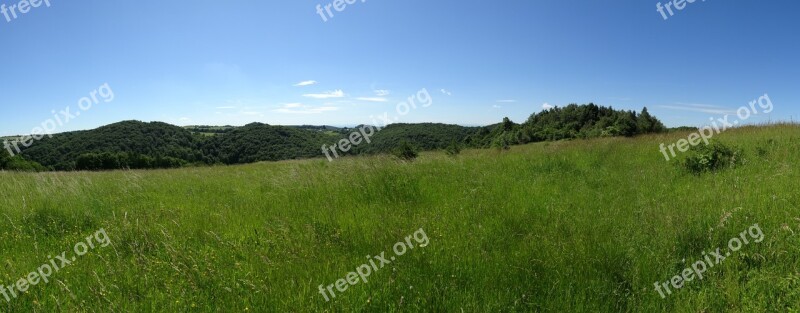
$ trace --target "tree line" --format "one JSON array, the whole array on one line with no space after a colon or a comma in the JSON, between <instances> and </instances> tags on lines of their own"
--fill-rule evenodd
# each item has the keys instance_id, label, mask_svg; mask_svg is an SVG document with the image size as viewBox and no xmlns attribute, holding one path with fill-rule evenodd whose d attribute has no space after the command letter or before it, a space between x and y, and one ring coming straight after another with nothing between
<instances>
[{"instance_id":1,"label":"tree line","mask_svg":"<svg viewBox=\"0 0 800 313\"><path fill-rule=\"evenodd\" d=\"M12 157L5 151L0 152L0 169L28 171L57 170L63 171L84 170L141 169L172 168L194 165L236 164L318 157L322 155L321 146L333 144L349 135L347 128L304 126L299 127L279 126L255 123L240 127L205 127L185 128L158 122L147 123L135 121L124 121L92 130L64 133L45 138L24 149L20 155ZM572 104L564 107L557 107L533 114L525 122L518 124L506 118L500 123L483 127L469 127L433 123L413 124L392 124L375 134L371 144L356 146L346 154L369 154L392 153L398 150L445 150L451 153L466 148L507 148L512 145L525 144L533 142L634 135L663 132L668 129L645 108L639 113L590 104L584 105Z\"/></svg>"}]
</instances>

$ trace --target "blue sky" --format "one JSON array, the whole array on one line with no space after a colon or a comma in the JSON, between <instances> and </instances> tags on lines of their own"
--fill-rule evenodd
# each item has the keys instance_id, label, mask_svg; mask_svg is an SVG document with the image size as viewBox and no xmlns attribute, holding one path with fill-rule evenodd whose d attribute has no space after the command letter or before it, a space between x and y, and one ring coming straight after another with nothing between
<instances>
[{"instance_id":1,"label":"blue sky","mask_svg":"<svg viewBox=\"0 0 800 313\"><path fill-rule=\"evenodd\" d=\"M800 21L796 17L800 4L794 1L696 1L665 20L656 10L657 1L535 0L491 1L420 0L358 0L325 22L315 9L333 1L280 0L184 1L79 1L49 0L50 8L43 4L9 21L0 14L0 48L2 52L0 95L0 136L26 133L68 106L77 111L77 101L107 82L115 94L113 102L99 103L61 127L56 132L91 128L123 120L161 121L179 125L240 125L255 122L283 125L310 124L347 125L366 123L385 112L403 122L439 122L469 125L498 123L505 115L520 123L545 106L592 102L616 108L639 110L644 106L670 126L700 126L767 93L774 104L772 113L753 116L746 123L800 118ZM425 88L433 98L433 105L398 116L395 105ZM306 86L294 86L307 80L316 82ZM0 0L7 7L20 2Z\"/></svg>"}]
</instances>

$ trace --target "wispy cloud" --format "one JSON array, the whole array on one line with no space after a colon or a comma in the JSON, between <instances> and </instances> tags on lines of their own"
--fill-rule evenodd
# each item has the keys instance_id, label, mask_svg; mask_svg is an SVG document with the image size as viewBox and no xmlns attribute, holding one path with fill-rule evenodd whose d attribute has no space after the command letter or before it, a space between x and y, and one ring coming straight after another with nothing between
<instances>
[{"instance_id":1,"label":"wispy cloud","mask_svg":"<svg viewBox=\"0 0 800 313\"><path fill-rule=\"evenodd\" d=\"M341 98L345 96L344 92L341 90L335 90L317 94L305 94L302 96L317 99L318 99Z\"/></svg>"},{"instance_id":2,"label":"wispy cloud","mask_svg":"<svg viewBox=\"0 0 800 313\"><path fill-rule=\"evenodd\" d=\"M496 109L503 108L499 105L493 105L492 107Z\"/></svg>"},{"instance_id":3,"label":"wispy cloud","mask_svg":"<svg viewBox=\"0 0 800 313\"><path fill-rule=\"evenodd\" d=\"M518 100L509 99L507 100L496 100L497 103L516 103L517 101Z\"/></svg>"},{"instance_id":4,"label":"wispy cloud","mask_svg":"<svg viewBox=\"0 0 800 313\"><path fill-rule=\"evenodd\" d=\"M338 107L328 105L328 106L313 107L299 103L290 103L282 105L283 107L273 110L274 112L290 114L320 114L326 112L335 111L339 109Z\"/></svg>"},{"instance_id":5,"label":"wispy cloud","mask_svg":"<svg viewBox=\"0 0 800 313\"><path fill-rule=\"evenodd\" d=\"M357 97L359 98L354 98L357 100L371 102L387 102L388 100L387 98L379 97Z\"/></svg>"},{"instance_id":6,"label":"wispy cloud","mask_svg":"<svg viewBox=\"0 0 800 313\"><path fill-rule=\"evenodd\" d=\"M296 114L320 114L324 112L332 111L336 111L340 108L334 107L315 107L317 108L300 109L296 109L298 110L292 109L282 108L274 110L274 111L279 113Z\"/></svg>"},{"instance_id":7,"label":"wispy cloud","mask_svg":"<svg viewBox=\"0 0 800 313\"><path fill-rule=\"evenodd\" d=\"M716 105L707 104L689 103L677 102L674 104L685 106L697 107L704 108L724 108L724 107Z\"/></svg>"},{"instance_id":8,"label":"wispy cloud","mask_svg":"<svg viewBox=\"0 0 800 313\"><path fill-rule=\"evenodd\" d=\"M216 109L234 109L237 107L233 106L218 106L220 107L216 107Z\"/></svg>"},{"instance_id":9,"label":"wispy cloud","mask_svg":"<svg viewBox=\"0 0 800 313\"><path fill-rule=\"evenodd\" d=\"M682 105L660 105L656 107L667 109L696 112L718 115L732 114L736 114L736 110L713 105L699 104L686 104Z\"/></svg>"},{"instance_id":10,"label":"wispy cloud","mask_svg":"<svg viewBox=\"0 0 800 313\"><path fill-rule=\"evenodd\" d=\"M390 90L374 90L375 94L379 97L383 97L387 96L391 93Z\"/></svg>"},{"instance_id":11,"label":"wispy cloud","mask_svg":"<svg viewBox=\"0 0 800 313\"><path fill-rule=\"evenodd\" d=\"M448 96L452 96L452 93L449 91L445 89L441 89L440 92Z\"/></svg>"},{"instance_id":12,"label":"wispy cloud","mask_svg":"<svg viewBox=\"0 0 800 313\"><path fill-rule=\"evenodd\" d=\"M548 110L554 108L554 106L553 106L548 103L543 103L542 107L544 110Z\"/></svg>"},{"instance_id":13,"label":"wispy cloud","mask_svg":"<svg viewBox=\"0 0 800 313\"><path fill-rule=\"evenodd\" d=\"M306 80L308 81L303 81L298 83L292 86L298 87L309 86L317 84L318 82L314 80Z\"/></svg>"}]
</instances>

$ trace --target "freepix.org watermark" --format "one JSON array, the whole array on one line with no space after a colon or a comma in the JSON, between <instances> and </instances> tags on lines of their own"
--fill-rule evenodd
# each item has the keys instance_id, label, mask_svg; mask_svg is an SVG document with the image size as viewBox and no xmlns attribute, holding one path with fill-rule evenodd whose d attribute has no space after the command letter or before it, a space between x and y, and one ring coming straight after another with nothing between
<instances>
[{"instance_id":1,"label":"freepix.org watermark","mask_svg":"<svg viewBox=\"0 0 800 313\"><path fill-rule=\"evenodd\" d=\"M710 143L710 139L716 134L720 134L730 128L737 126L742 122L750 118L751 116L760 114L756 106L760 107L765 115L773 111L773 104L768 94L767 93L755 100L751 101L748 106L742 106L737 111L738 120L730 121L730 115L726 115L722 118L710 118L712 125L701 128L696 132L689 135L687 139L681 139L674 143L667 145L660 143L659 150L664 156L667 162L677 156L675 150L676 146L679 152L687 152L691 147L699 145L702 142L707 145ZM667 152L669 149L669 155Z\"/></svg>"},{"instance_id":2,"label":"freepix.org watermark","mask_svg":"<svg viewBox=\"0 0 800 313\"><path fill-rule=\"evenodd\" d=\"M340 12L344 11L348 6L360 1L362 3L366 2L366 0L335 0L331 3L329 3L323 6L319 3L316 7L317 14L321 17L324 22L327 22L329 19L334 17L334 12L330 9L336 10L334 11Z\"/></svg>"},{"instance_id":3,"label":"freepix.org watermark","mask_svg":"<svg viewBox=\"0 0 800 313\"><path fill-rule=\"evenodd\" d=\"M673 0L672 1L668 1L665 5L660 2L658 2L656 6L658 11L662 16L665 21L670 17L675 16L675 11L673 11L673 7L677 11L681 11L686 8L687 5L697 2L697 0ZM701 0L700 2L705 2L705 0Z\"/></svg>"},{"instance_id":4,"label":"freepix.org watermark","mask_svg":"<svg viewBox=\"0 0 800 313\"><path fill-rule=\"evenodd\" d=\"M324 298L327 303L332 298L336 298L336 294L333 287L341 293L347 290L350 286L354 286L360 282L367 283L367 279L371 274L375 272L396 260L395 255L388 258L385 257L386 252L381 252L379 256L367 256L370 262L358 266L354 272L348 273L345 277L338 280L334 283L327 286L319 285L319 292ZM393 246L393 251L397 257L405 254L409 250L413 250L415 247L412 238L418 245L418 247L426 247L429 243L429 239L424 230L421 228L413 233L413 235L407 236L404 241L400 241Z\"/></svg>"},{"instance_id":5,"label":"freepix.org watermark","mask_svg":"<svg viewBox=\"0 0 800 313\"><path fill-rule=\"evenodd\" d=\"M4 140L3 145L12 157L21 152L20 144L24 147L29 147L36 141L41 140L44 136L52 137L54 131L59 127L66 125L72 120L80 116L81 112L90 110L94 105L99 104L101 100L106 103L113 101L115 96L113 91L107 82L98 88L90 92L89 95L78 100L77 104L80 111L72 111L69 106L57 113L55 110L51 111L53 118L45 120L41 125L32 129L30 134L22 136L14 141Z\"/></svg>"},{"instance_id":6,"label":"freepix.org watermark","mask_svg":"<svg viewBox=\"0 0 800 313\"><path fill-rule=\"evenodd\" d=\"M734 237L728 241L728 252L721 252L719 247L713 252L703 252L703 258L697 261L666 282L654 282L655 289L661 297L663 299L672 294L673 290L669 288L673 286L675 293L679 289L683 287L685 282L690 282L696 278L701 281L704 277L703 274L708 270L719 264L746 245L750 244L748 238L753 240L756 243L760 243L765 239L765 235L758 224L754 224L747 230L740 233L738 237Z\"/></svg>"},{"instance_id":7,"label":"freepix.org watermark","mask_svg":"<svg viewBox=\"0 0 800 313\"><path fill-rule=\"evenodd\" d=\"M37 8L44 4L48 7L51 7L50 0L23 0L15 4L8 5L4 4L6 3L0 4L0 12L5 18L6 22L10 22L17 19L20 15L29 13L32 8Z\"/></svg>"},{"instance_id":8,"label":"freepix.org watermark","mask_svg":"<svg viewBox=\"0 0 800 313\"><path fill-rule=\"evenodd\" d=\"M85 242L79 242L72 247L75 255L70 258L65 251L55 257L49 256L49 262L44 264L24 277L19 279L16 283L9 285L0 284L0 293L8 303L12 298L16 298L20 295L41 282L48 283L50 276L76 261L78 256L82 256L89 252L89 249L93 249L97 247L106 247L112 243L105 230L102 228L93 234L85 238Z\"/></svg>"}]
</instances>

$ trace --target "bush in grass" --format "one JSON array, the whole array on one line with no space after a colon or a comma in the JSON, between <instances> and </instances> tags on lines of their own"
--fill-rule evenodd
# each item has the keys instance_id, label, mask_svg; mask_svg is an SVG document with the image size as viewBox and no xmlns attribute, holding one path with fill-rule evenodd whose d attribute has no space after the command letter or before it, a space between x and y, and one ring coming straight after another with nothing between
<instances>
[{"instance_id":1,"label":"bush in grass","mask_svg":"<svg viewBox=\"0 0 800 313\"><path fill-rule=\"evenodd\" d=\"M742 153L741 149L733 148L718 142L713 142L708 145L700 145L692 147L689 151L689 155L685 159L682 164L685 169L694 174L700 174L706 172L711 172L733 167L741 164Z\"/></svg>"},{"instance_id":2,"label":"bush in grass","mask_svg":"<svg viewBox=\"0 0 800 313\"><path fill-rule=\"evenodd\" d=\"M510 150L511 140L506 135L502 135L498 137L492 142L492 147L493 147L498 150Z\"/></svg>"},{"instance_id":3,"label":"bush in grass","mask_svg":"<svg viewBox=\"0 0 800 313\"><path fill-rule=\"evenodd\" d=\"M774 151L774 149L776 145L776 141L773 139L769 139L764 143L756 147L756 153L758 156L763 158L768 156L773 149Z\"/></svg>"},{"instance_id":4,"label":"bush in grass","mask_svg":"<svg viewBox=\"0 0 800 313\"><path fill-rule=\"evenodd\" d=\"M393 154L397 157L403 160L408 161L412 161L417 158L418 154L416 150L411 144L406 141L401 141L399 145L393 150Z\"/></svg>"},{"instance_id":5,"label":"bush in grass","mask_svg":"<svg viewBox=\"0 0 800 313\"><path fill-rule=\"evenodd\" d=\"M460 146L457 142L453 141L452 141L449 146L448 145L445 149L446 154L450 156L454 156L459 155L461 151L461 147Z\"/></svg>"}]
</instances>

